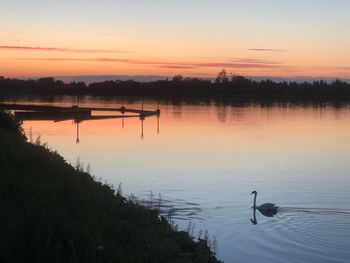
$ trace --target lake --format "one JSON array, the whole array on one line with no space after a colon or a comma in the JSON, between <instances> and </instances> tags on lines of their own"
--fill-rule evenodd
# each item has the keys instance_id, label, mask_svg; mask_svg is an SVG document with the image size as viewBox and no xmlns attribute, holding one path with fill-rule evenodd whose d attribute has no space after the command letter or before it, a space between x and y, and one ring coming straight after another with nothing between
<instances>
[{"instance_id":1,"label":"lake","mask_svg":"<svg viewBox=\"0 0 350 263\"><path fill-rule=\"evenodd\" d=\"M39 135L42 142L47 142L49 147L57 151L69 162L75 165L78 159L89 167L96 180L112 184L116 189L121 182L124 196L133 194L147 205L161 207L163 215L173 219L181 231L189 229L195 237L208 231L209 239L217 241L218 258L228 262L349 262L350 254L350 158L350 107L290 105L275 105L265 106L257 104L238 105L209 103L180 103L160 102L161 117L151 116L142 121L137 118L90 120L76 124L73 120L59 121L24 121L25 134L35 140ZM281 208L274 217L266 217L257 210L255 220L252 207L254 189L258 192L257 204L269 202L275 203ZM122 99L102 99L86 97L81 99L80 106L121 107ZM55 99L22 99L15 102L37 104L72 105L72 97L63 97ZM156 101L144 101L144 108L154 110L158 106ZM125 101L126 107L141 108L140 101Z\"/></svg>"}]
</instances>

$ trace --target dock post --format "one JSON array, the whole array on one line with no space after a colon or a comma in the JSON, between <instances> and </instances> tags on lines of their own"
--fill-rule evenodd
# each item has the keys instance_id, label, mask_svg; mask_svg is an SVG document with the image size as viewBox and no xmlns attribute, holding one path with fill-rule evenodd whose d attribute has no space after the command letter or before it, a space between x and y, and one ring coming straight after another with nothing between
<instances>
[{"instance_id":1,"label":"dock post","mask_svg":"<svg viewBox=\"0 0 350 263\"><path fill-rule=\"evenodd\" d=\"M76 126L77 124L76 129L76 144L79 144L80 143L79 134L79 122L76 122Z\"/></svg>"},{"instance_id":2,"label":"dock post","mask_svg":"<svg viewBox=\"0 0 350 263\"><path fill-rule=\"evenodd\" d=\"M144 122L143 124L144 120L142 117L141 122L141 139L145 138L144 137Z\"/></svg>"},{"instance_id":3,"label":"dock post","mask_svg":"<svg viewBox=\"0 0 350 263\"><path fill-rule=\"evenodd\" d=\"M157 134L158 136L160 131L159 126L160 126L159 123L160 116L158 114L157 117Z\"/></svg>"}]
</instances>

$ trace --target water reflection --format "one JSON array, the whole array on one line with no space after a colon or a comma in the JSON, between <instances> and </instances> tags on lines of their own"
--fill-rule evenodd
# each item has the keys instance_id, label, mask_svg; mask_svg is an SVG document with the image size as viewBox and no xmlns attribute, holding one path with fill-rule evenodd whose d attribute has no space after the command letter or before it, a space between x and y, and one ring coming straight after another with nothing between
<instances>
[{"instance_id":1,"label":"water reflection","mask_svg":"<svg viewBox=\"0 0 350 263\"><path fill-rule=\"evenodd\" d=\"M274 210L265 210L259 209L256 207L252 207L253 211L253 216L250 220L250 222L254 225L258 224L256 217L256 211L259 211L263 216L268 217L273 217L277 214L282 215L280 216L284 215L284 217L290 217L298 215L296 214L302 215L333 216L350 216L350 211L346 209L342 209L322 208L313 208L291 207L278 207L278 209Z\"/></svg>"},{"instance_id":2,"label":"water reflection","mask_svg":"<svg viewBox=\"0 0 350 263\"><path fill-rule=\"evenodd\" d=\"M73 119L74 124L75 122L76 128L76 143L79 144L80 142L80 132L79 128L80 124L84 121L77 119ZM140 138L143 139L144 139L144 122L146 118L145 116L139 118L141 124L140 133ZM160 120L159 122L160 116L156 116L157 119L156 130L157 135L159 135L160 131ZM122 128L125 128L125 123L124 119L127 118L123 116L122 119ZM101 120L104 119L111 119L109 118L103 118L102 116ZM87 121L86 119L85 121Z\"/></svg>"},{"instance_id":3,"label":"water reflection","mask_svg":"<svg viewBox=\"0 0 350 263\"><path fill-rule=\"evenodd\" d=\"M258 224L257 223L256 214L256 208L253 208L253 218L250 219L251 223L254 225Z\"/></svg>"},{"instance_id":4,"label":"water reflection","mask_svg":"<svg viewBox=\"0 0 350 263\"><path fill-rule=\"evenodd\" d=\"M123 115L121 116L93 116L84 118L76 117L70 118L66 117L63 119L58 120L58 119L53 116L51 117L46 116L45 119L47 121L61 122L62 121L72 120L74 122L76 129L76 143L79 144L80 142L80 126L83 122L88 121L100 120L111 119L122 119L122 128L125 128L125 119L127 118L136 117L134 116L129 116ZM45 118L41 116L31 112L18 112L17 111L16 116L18 119L26 121L30 119L32 121L37 121L42 120ZM140 138L143 139L145 134L144 133L144 122L147 116L140 116L139 119L141 124L140 131ZM160 116L156 116L157 120L156 126L156 133L159 134L160 132Z\"/></svg>"}]
</instances>

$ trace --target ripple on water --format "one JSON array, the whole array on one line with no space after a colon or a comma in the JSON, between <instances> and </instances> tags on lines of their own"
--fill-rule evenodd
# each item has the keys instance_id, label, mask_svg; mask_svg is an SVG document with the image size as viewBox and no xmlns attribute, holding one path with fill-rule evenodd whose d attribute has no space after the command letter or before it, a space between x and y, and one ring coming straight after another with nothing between
<instances>
[{"instance_id":1,"label":"ripple on water","mask_svg":"<svg viewBox=\"0 0 350 263\"><path fill-rule=\"evenodd\" d=\"M217 205L193 202L183 199L162 198L161 202L154 197L151 201L144 200L145 204L160 208L162 215L176 221L186 227L187 222L206 222L202 225L210 226L209 230L215 233L215 238L219 240L219 245L226 254L225 258L235 259L239 262L250 262L254 260L262 262L347 262L347 252L350 248L348 239L349 227L350 211L339 209L304 208L290 207L281 207L275 217L265 217L256 210L257 225L252 225L249 220L252 216L252 210L234 201L223 202Z\"/></svg>"},{"instance_id":2,"label":"ripple on water","mask_svg":"<svg viewBox=\"0 0 350 263\"><path fill-rule=\"evenodd\" d=\"M258 222L248 239L243 236L237 240L245 240L246 245L236 244L239 251L234 251L239 254L246 255L252 254L252 246L254 253L259 254L266 262L269 258L274 262L298 262L302 261L309 262L347 262L345 253L349 248L349 244L347 234L350 228L348 221L350 218L350 213L346 211L314 209L310 210L300 209L281 209L281 213L277 214L276 217L265 219L258 215Z\"/></svg>"}]
</instances>

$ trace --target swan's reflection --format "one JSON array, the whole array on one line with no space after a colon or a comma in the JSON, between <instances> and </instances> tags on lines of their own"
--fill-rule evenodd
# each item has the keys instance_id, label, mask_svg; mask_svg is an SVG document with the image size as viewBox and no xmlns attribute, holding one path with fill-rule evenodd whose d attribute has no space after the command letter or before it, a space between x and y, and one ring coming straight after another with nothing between
<instances>
[{"instance_id":1,"label":"swan's reflection","mask_svg":"<svg viewBox=\"0 0 350 263\"><path fill-rule=\"evenodd\" d=\"M253 207L253 218L250 219L251 223L255 225L257 224L256 214L256 210L258 210L263 216L268 217L272 217L277 214L278 210L276 209L272 210L260 209L256 207Z\"/></svg>"},{"instance_id":2,"label":"swan's reflection","mask_svg":"<svg viewBox=\"0 0 350 263\"><path fill-rule=\"evenodd\" d=\"M251 223L254 225L258 224L257 223L256 216L256 208L253 208L253 218L250 219Z\"/></svg>"}]
</instances>

